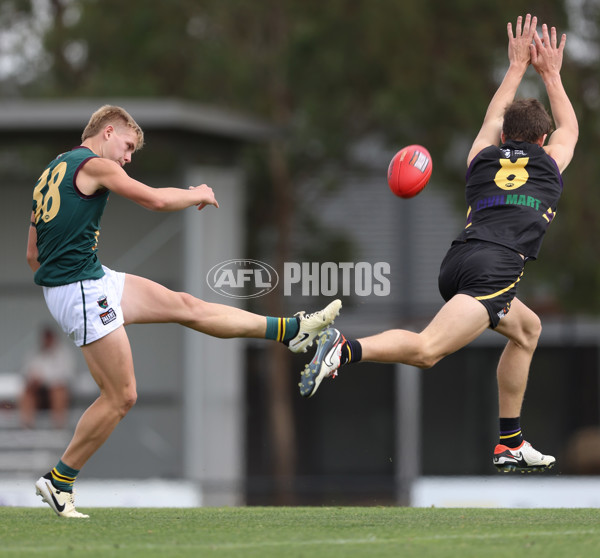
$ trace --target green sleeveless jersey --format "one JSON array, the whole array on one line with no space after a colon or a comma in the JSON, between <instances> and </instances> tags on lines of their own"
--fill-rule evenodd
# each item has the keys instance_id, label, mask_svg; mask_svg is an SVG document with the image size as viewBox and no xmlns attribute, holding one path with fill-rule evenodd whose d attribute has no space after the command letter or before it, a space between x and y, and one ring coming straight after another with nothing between
<instances>
[{"instance_id":1,"label":"green sleeveless jersey","mask_svg":"<svg viewBox=\"0 0 600 558\"><path fill-rule=\"evenodd\" d=\"M41 266L34 275L35 284L46 286L55 286L67 284L82 280L100 278L105 275L96 253L100 228L100 221L107 202L109 191L105 190L89 196L82 193L76 188L75 180L78 172L88 160L98 156L86 147L79 147L60 155L49 164L38 180L33 193L33 204L34 220L37 233L38 260Z\"/></svg>"}]
</instances>

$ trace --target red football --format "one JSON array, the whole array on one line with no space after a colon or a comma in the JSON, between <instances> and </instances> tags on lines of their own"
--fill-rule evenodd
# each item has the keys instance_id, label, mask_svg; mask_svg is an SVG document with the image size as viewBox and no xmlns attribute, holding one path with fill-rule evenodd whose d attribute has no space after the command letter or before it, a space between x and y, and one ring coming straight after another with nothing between
<instances>
[{"instance_id":1,"label":"red football","mask_svg":"<svg viewBox=\"0 0 600 558\"><path fill-rule=\"evenodd\" d=\"M432 172L432 159L427 149L420 145L411 145L402 149L393 157L388 168L388 184L393 193L402 198L410 198L415 196L426 186L430 179Z\"/></svg>"}]
</instances>

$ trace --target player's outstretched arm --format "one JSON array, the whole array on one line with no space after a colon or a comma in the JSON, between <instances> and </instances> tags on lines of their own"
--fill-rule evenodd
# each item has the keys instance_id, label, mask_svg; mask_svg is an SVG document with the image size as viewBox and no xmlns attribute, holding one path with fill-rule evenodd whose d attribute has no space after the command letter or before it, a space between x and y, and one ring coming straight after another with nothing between
<instances>
[{"instance_id":1,"label":"player's outstretched arm","mask_svg":"<svg viewBox=\"0 0 600 558\"><path fill-rule=\"evenodd\" d=\"M490 102L481 128L473 144L468 156L467 165L471 163L472 159L483 149L491 145L499 145L505 107L513 101L513 100L527 68L531 61L531 55L530 46L536 33L537 17L527 14L524 20L521 15L517 19L515 32L513 36L512 22L507 24L509 67L501 84Z\"/></svg>"},{"instance_id":2,"label":"player's outstretched arm","mask_svg":"<svg viewBox=\"0 0 600 558\"><path fill-rule=\"evenodd\" d=\"M550 31L545 23L542 27L542 38L536 33L534 37L534 44L530 46L532 64L542 79L546 88L556 128L552 134L545 149L556 162L561 172L566 168L572 159L579 132L577 117L562 83L560 72L562 67L563 53L566 42L566 34L562 34L560 43L558 45L556 28L552 27Z\"/></svg>"},{"instance_id":3,"label":"player's outstretched arm","mask_svg":"<svg viewBox=\"0 0 600 558\"><path fill-rule=\"evenodd\" d=\"M77 185L86 194L88 190L93 192L102 187L106 188L119 195L131 200L149 210L165 212L181 210L196 205L200 210L207 205L219 206L212 189L205 184L185 189L168 187L154 188L132 178L126 173L118 163L109 159L99 157L90 159L81 169L77 178Z\"/></svg>"}]
</instances>

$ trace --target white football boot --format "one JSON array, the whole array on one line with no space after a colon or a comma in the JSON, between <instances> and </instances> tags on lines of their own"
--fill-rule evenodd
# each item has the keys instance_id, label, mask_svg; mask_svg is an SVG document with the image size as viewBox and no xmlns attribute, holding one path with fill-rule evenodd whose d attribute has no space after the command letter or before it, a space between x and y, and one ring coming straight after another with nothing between
<instances>
[{"instance_id":1,"label":"white football boot","mask_svg":"<svg viewBox=\"0 0 600 558\"><path fill-rule=\"evenodd\" d=\"M59 517L74 518L89 518L89 516L81 513L75 509L74 500L74 494L69 492L61 491L53 486L48 472L46 476L40 477L35 484L37 495L41 496L43 501L49 505Z\"/></svg>"},{"instance_id":2,"label":"white football boot","mask_svg":"<svg viewBox=\"0 0 600 558\"><path fill-rule=\"evenodd\" d=\"M308 315L303 311L294 314L300 318L299 330L296 336L289 341L288 346L291 351L295 353L306 352L313 342L319 333L332 324L334 320L339 314L342 304L341 300L336 299L323 309Z\"/></svg>"},{"instance_id":3,"label":"white football boot","mask_svg":"<svg viewBox=\"0 0 600 558\"><path fill-rule=\"evenodd\" d=\"M320 384L324 378L331 376L335 377L338 369L341 363L341 351L345 338L336 328L329 328L319 335L317 342L317 350L311 362L307 364L301 374L301 380L299 384L300 390L300 394L304 397L312 397L317 390Z\"/></svg>"},{"instance_id":4,"label":"white football boot","mask_svg":"<svg viewBox=\"0 0 600 558\"><path fill-rule=\"evenodd\" d=\"M533 448L529 442L524 441L521 445L516 448L512 448L499 444L495 447L493 461L498 470L502 472L522 472L520 473L544 471L551 468L555 465L556 459L552 456L543 454Z\"/></svg>"}]
</instances>

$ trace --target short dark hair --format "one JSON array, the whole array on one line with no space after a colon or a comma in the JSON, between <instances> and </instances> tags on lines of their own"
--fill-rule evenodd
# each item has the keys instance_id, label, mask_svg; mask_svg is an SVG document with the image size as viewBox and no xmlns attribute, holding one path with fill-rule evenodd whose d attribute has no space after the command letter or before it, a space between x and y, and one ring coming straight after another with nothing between
<instances>
[{"instance_id":1,"label":"short dark hair","mask_svg":"<svg viewBox=\"0 0 600 558\"><path fill-rule=\"evenodd\" d=\"M551 117L541 102L534 98L516 100L507 106L505 110L502 131L506 140L525 141L525 142L534 143L546 134L550 134L553 130L553 122Z\"/></svg>"}]
</instances>

